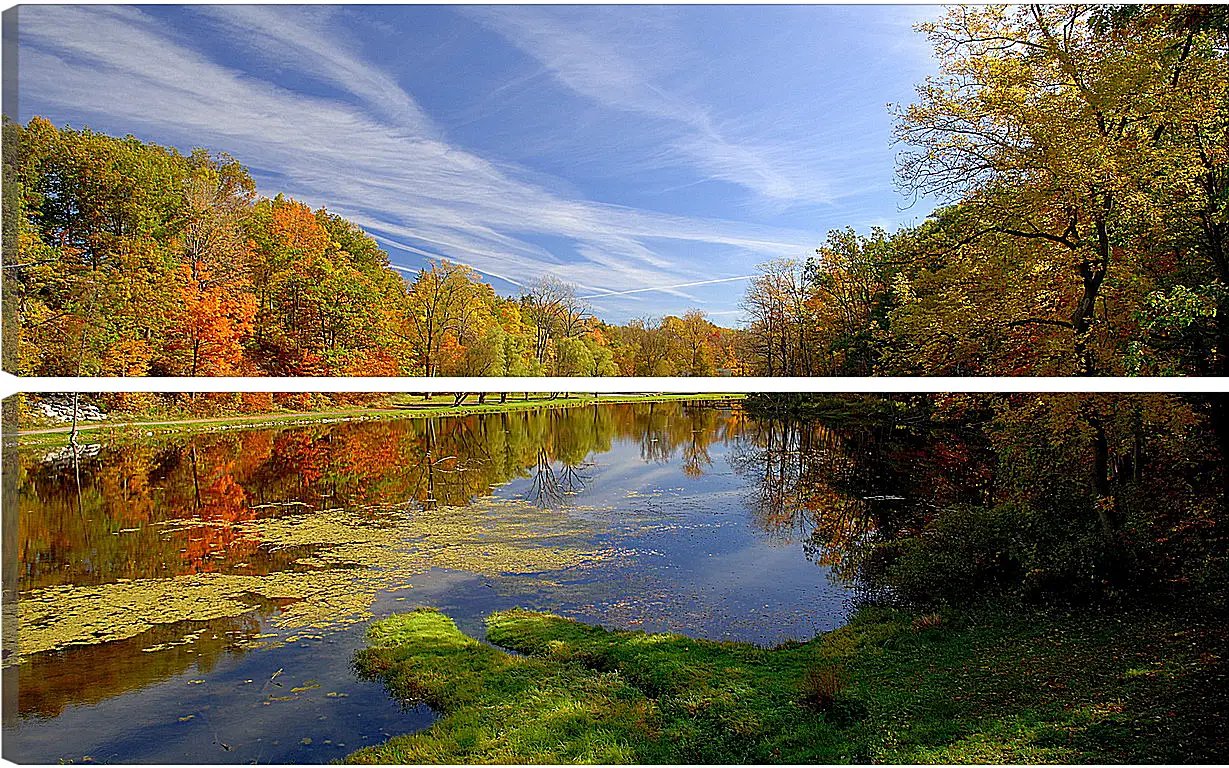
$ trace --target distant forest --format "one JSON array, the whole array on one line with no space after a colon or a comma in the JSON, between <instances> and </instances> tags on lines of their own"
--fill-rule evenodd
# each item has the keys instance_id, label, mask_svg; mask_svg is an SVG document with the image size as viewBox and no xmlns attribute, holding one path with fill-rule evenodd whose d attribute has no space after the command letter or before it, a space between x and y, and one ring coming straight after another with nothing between
<instances>
[{"instance_id":1,"label":"distant forest","mask_svg":"<svg viewBox=\"0 0 1229 768\"><path fill-rule=\"evenodd\" d=\"M893 107L899 140L898 183L909 192L942 204L922 225L893 232L834 229L812 255L762 264L744 296L745 321L739 330L716 327L698 308L617 326L594 317L573 286L545 276L529 283L520 296L501 297L469 267L440 259L405 280L372 238L348 220L284 197L261 197L246 169L232 157L199 149L188 155L137 140L54 126L44 118L4 125L5 368L23 375L588 375L1229 375L1229 11L1223 6L954 7L943 20L923 27L939 55L939 74L919 85L915 104Z\"/></svg>"},{"instance_id":2,"label":"distant forest","mask_svg":"<svg viewBox=\"0 0 1229 768\"><path fill-rule=\"evenodd\" d=\"M199 149L188 155L143 141L63 128L36 117L26 125L5 124L6 222L13 221L20 259L6 265L6 292L20 316L21 336L11 370L24 375L205 376L326 376L381 375L517 376L710 375L740 366L733 347L740 334L711 324L699 311L617 327L594 318L574 286L547 276L529 284L521 296L502 298L469 267L439 259L406 279L389 265L388 256L369 235L347 219L282 196L261 198L248 171L233 158Z\"/></svg>"}]
</instances>

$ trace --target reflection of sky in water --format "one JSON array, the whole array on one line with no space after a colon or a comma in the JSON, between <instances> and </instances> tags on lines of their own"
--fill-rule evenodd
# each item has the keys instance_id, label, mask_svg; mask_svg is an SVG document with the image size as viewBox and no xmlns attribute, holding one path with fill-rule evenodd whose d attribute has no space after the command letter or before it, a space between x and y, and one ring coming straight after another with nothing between
<instances>
[{"instance_id":1,"label":"reflection of sky in water","mask_svg":"<svg viewBox=\"0 0 1229 768\"><path fill-rule=\"evenodd\" d=\"M680 409L656 409L651 422L610 436L611 450L592 452L561 489L543 495L541 474L511 480L491 491L497 499L546 503L549 513L579 523L592 545L613 550L614 556L590 568L571 568L543 574L482 575L435 569L411 577L412 588L377 592L370 612L379 617L420 604L435 605L454 617L464 631L482 637L482 618L490 612L519 605L620 628L677 631L696 636L774 644L787 639L805 639L842 622L848 591L828 578L827 570L808 561L800 544L759 531L742 503L748 478L734 474L728 460L733 441L708 439L703 474L685 470L684 449L676 444L668 461L660 458L668 449L648 437ZM319 762L340 758L352 750L428 724L433 716L423 708L400 709L377 683L358 680L349 665L355 650L363 646L364 623L331 629L274 647L245 648L225 641L235 621L214 620L183 628L163 626L130 640L40 654L27 663L5 671L4 757L21 762L72 760L170 762ZM23 688L51 689L42 702L42 717L31 711L32 694L23 692L22 716L14 717L13 685L20 680ZM276 606L268 605L246 617L262 617L246 634L275 633ZM195 641L152 652L142 651L177 635L197 636ZM706 423L737 432L725 414L709 412ZM556 482L567 472L556 460L550 464ZM103 687L94 676L104 673L116 678ZM154 655L167 662L161 672L152 669ZM91 692L73 681L93 679ZM486 535L499 538L498 521ZM353 428L345 425L333 428L340 435Z\"/></svg>"}]
</instances>

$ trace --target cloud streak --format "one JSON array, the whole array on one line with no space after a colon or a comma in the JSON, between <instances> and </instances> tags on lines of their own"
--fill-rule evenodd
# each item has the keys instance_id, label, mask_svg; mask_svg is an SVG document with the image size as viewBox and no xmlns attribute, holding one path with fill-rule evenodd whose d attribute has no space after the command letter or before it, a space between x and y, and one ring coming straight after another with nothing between
<instances>
[{"instance_id":1,"label":"cloud streak","mask_svg":"<svg viewBox=\"0 0 1229 768\"><path fill-rule=\"evenodd\" d=\"M623 296L631 294L659 291L675 291L675 289L740 281L755 278L754 274L684 283L667 286L640 288L617 291L610 291L579 297L585 299L594 299L612 296Z\"/></svg>"},{"instance_id":2,"label":"cloud streak","mask_svg":"<svg viewBox=\"0 0 1229 768\"><path fill-rule=\"evenodd\" d=\"M767 203L780 204L830 204L840 195L808 159L811 154L803 143L774 136L749 136L719 124L711 108L668 90L640 65L645 61L661 61L679 53L672 41L657 40L640 24L633 35L618 35L617 22L627 15L618 10L587 8L583 9L528 6L478 6L465 9L469 15L496 32L540 64L561 84L580 96L612 109L641 114L670 124L675 128L669 142L672 152L659 154L659 162L674 165L684 158L708 180L718 180L738 185ZM621 51L638 43L646 49L633 59Z\"/></svg>"}]
</instances>

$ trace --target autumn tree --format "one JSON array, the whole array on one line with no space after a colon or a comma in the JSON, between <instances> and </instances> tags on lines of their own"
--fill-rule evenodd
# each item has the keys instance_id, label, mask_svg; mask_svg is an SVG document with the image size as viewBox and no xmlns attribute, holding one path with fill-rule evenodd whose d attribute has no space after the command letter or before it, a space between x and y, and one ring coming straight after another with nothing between
<instances>
[{"instance_id":1,"label":"autumn tree","mask_svg":"<svg viewBox=\"0 0 1229 768\"><path fill-rule=\"evenodd\" d=\"M869 236L858 235L852 228L830 231L826 241L805 264L805 275L809 290L807 304L816 325L818 347L815 352L825 352L826 364L815 358L814 364L826 369L826 373L846 375L870 375L876 372L879 352L886 334L888 314L893 306L893 280L899 253L897 240L880 228L873 228Z\"/></svg>"},{"instance_id":2,"label":"autumn tree","mask_svg":"<svg viewBox=\"0 0 1229 768\"><path fill-rule=\"evenodd\" d=\"M562 338L571 338L579 333L590 312L587 302L577 296L576 286L551 276L544 276L527 285L521 296L521 303L525 317L534 330L533 350L539 363L546 364L551 341Z\"/></svg>"},{"instance_id":3,"label":"autumn tree","mask_svg":"<svg viewBox=\"0 0 1229 768\"><path fill-rule=\"evenodd\" d=\"M750 319L747 330L760 369L765 375L802 376L816 374L815 350L817 319L808 300L809 294L804 263L793 259L781 259L759 265L759 274L750 282L743 300L743 307Z\"/></svg>"},{"instance_id":4,"label":"autumn tree","mask_svg":"<svg viewBox=\"0 0 1229 768\"><path fill-rule=\"evenodd\" d=\"M1156 283L1141 312L1143 321L1137 349L1142 353L1133 361L1144 372L1187 372L1224 375L1229 371L1229 217L1226 213L1229 202L1229 12L1222 6L1179 6L1105 7L1096 16L1099 26L1128 34L1146 33L1162 42L1146 52L1150 62L1167 85L1154 109L1152 141L1159 155L1147 192L1160 214L1137 241L1137 246L1150 251L1150 268L1158 273Z\"/></svg>"},{"instance_id":5,"label":"autumn tree","mask_svg":"<svg viewBox=\"0 0 1229 768\"><path fill-rule=\"evenodd\" d=\"M198 376L230 376L244 373L244 344L251 332L256 309L255 298L249 293L233 290L228 284L210 281L211 273L201 266L194 277L186 264L179 289L179 302L164 345L161 368L169 375Z\"/></svg>"},{"instance_id":6,"label":"autumn tree","mask_svg":"<svg viewBox=\"0 0 1229 768\"><path fill-rule=\"evenodd\" d=\"M259 305L252 352L262 369L302 375L339 374L393 375L399 372L406 353L402 324L406 291L403 281L387 265L386 258L367 234L323 209L315 211L303 204L280 196L256 203L250 232L253 240L252 280Z\"/></svg>"},{"instance_id":7,"label":"autumn tree","mask_svg":"<svg viewBox=\"0 0 1229 768\"><path fill-rule=\"evenodd\" d=\"M714 376L717 359L717 342L719 338L719 331L707 319L705 313L698 309L689 309L681 318L670 316L663 321L663 331L669 335L673 347L679 351L679 363L677 370L678 375L697 376Z\"/></svg>"},{"instance_id":8,"label":"autumn tree","mask_svg":"<svg viewBox=\"0 0 1229 768\"><path fill-rule=\"evenodd\" d=\"M106 373L145 374L155 351L150 342L163 334L174 289L173 248L167 236L168 224L177 218L183 206L182 188L201 157L191 161L173 150L129 138L117 139L85 130L59 129L40 117L25 126L5 124L5 132L16 137L16 166L4 179L19 190L19 209L5 211L26 219L19 227L18 254L5 260L18 268L6 288L17 290L22 327L20 356L30 373L69 375Z\"/></svg>"},{"instance_id":9,"label":"autumn tree","mask_svg":"<svg viewBox=\"0 0 1229 768\"><path fill-rule=\"evenodd\" d=\"M443 354L451 336L451 344L456 345L460 325L472 310L476 277L468 267L441 260L420 270L410 288L407 298L407 328L410 340L417 353L419 371L426 376L437 376Z\"/></svg>"},{"instance_id":10,"label":"autumn tree","mask_svg":"<svg viewBox=\"0 0 1229 768\"><path fill-rule=\"evenodd\" d=\"M209 271L211 281L225 282L245 274L248 268L248 237L244 228L245 218L254 200L256 186L244 169L227 156L215 161L201 150L192 155L199 170L184 183L182 212L178 223L178 237L182 244L182 260L188 266L191 279L203 282L201 271Z\"/></svg>"},{"instance_id":11,"label":"autumn tree","mask_svg":"<svg viewBox=\"0 0 1229 768\"><path fill-rule=\"evenodd\" d=\"M623 376L674 376L677 370L673 355L676 350L673 341L665 328L665 320L660 318L644 317L633 319L624 326L606 329L617 345L612 344L612 354Z\"/></svg>"},{"instance_id":12,"label":"autumn tree","mask_svg":"<svg viewBox=\"0 0 1229 768\"><path fill-rule=\"evenodd\" d=\"M918 87L919 101L900 112L897 136L911 147L901 155L900 178L908 190L962 203L968 225L957 245L971 245L990 235L1030 241L1068 269L1063 296L1049 315L1013 318L1020 326L1035 325L1064 329L1070 342L1072 374L1094 374L1112 364L1095 344L1104 324L1096 314L1120 246L1133 227L1157 214L1147 195L1146 183L1161 157L1155 139L1157 106L1173 86L1158 73L1148 53L1167 42L1156 28L1106 28L1095 23L1096 9L1090 6L954 7L940 22L924 25L940 60L941 74Z\"/></svg>"}]
</instances>

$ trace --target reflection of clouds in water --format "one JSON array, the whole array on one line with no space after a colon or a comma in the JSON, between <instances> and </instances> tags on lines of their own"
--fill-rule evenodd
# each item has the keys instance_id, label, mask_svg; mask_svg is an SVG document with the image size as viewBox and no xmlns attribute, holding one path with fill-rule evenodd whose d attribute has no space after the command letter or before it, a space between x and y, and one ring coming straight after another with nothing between
<instances>
[{"instance_id":1,"label":"reflection of clouds in water","mask_svg":"<svg viewBox=\"0 0 1229 768\"><path fill-rule=\"evenodd\" d=\"M665 552L641 548L637 558L612 562L609 567L620 572L616 589L579 591L567 596L569 606L556 612L614 628L680 632L689 636L746 641L769 646L791 639L806 639L842 624L849 612L847 587L804 558L798 547L784 547L758 536L748 540L743 522L731 519L706 522L665 523L658 526L659 536L648 538L657 547L664 541Z\"/></svg>"}]
</instances>

